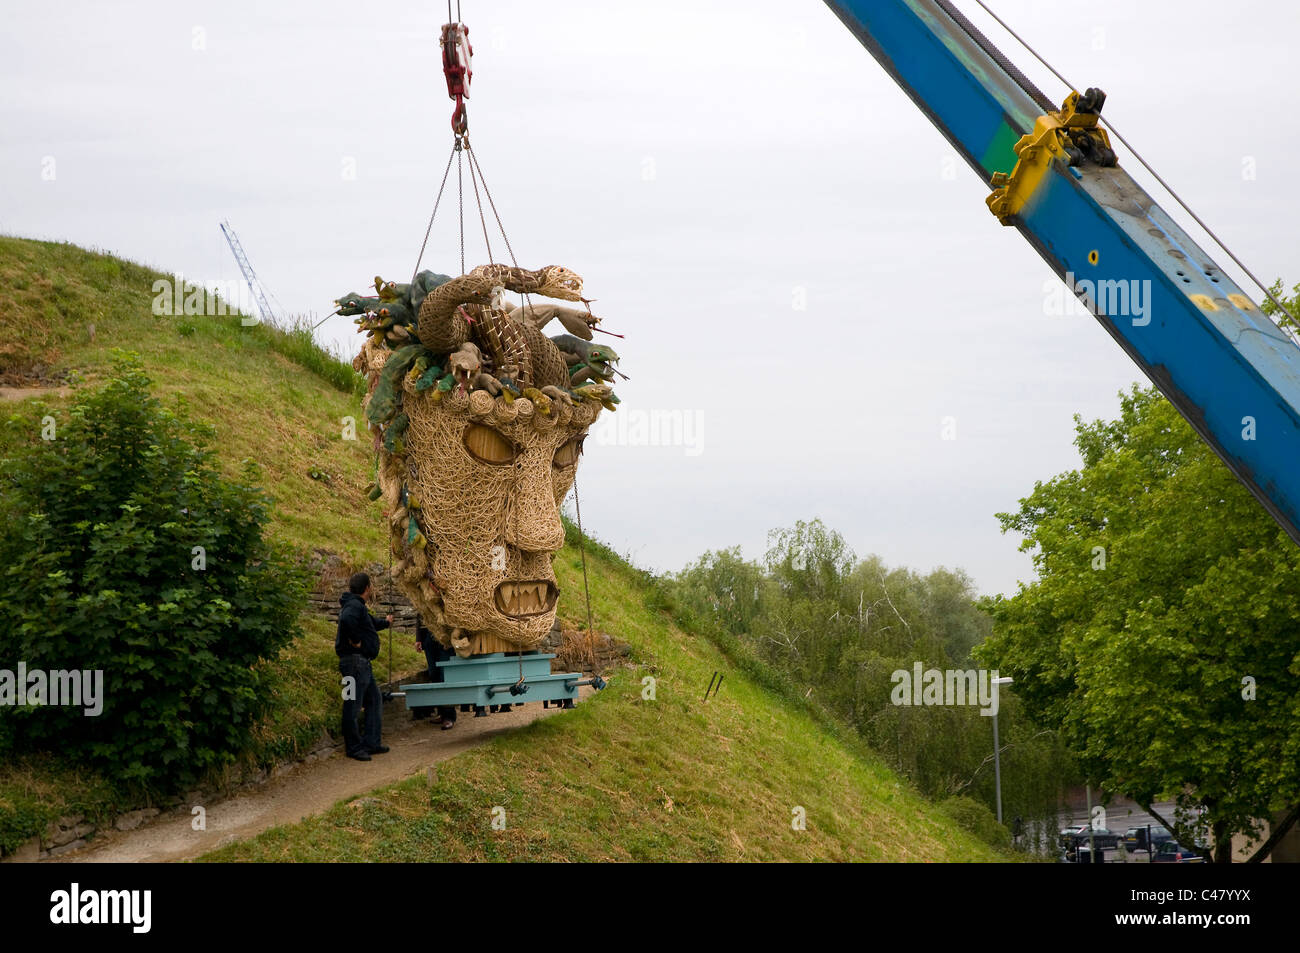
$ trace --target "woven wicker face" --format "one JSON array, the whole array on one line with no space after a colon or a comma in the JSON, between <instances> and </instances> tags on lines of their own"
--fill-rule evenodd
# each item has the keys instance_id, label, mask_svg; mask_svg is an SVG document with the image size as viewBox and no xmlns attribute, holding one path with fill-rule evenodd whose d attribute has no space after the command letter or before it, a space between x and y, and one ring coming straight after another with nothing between
<instances>
[{"instance_id":1,"label":"woven wicker face","mask_svg":"<svg viewBox=\"0 0 1300 953\"><path fill-rule=\"evenodd\" d=\"M418 394L407 388L403 404L410 421L405 437L405 457L384 460L390 497L398 480L405 486L411 503L409 511L427 542L417 553L408 543L407 524L394 526L395 551L410 560L410 569L397 580L425 618L479 634L488 634L522 648L532 648L546 636L554 621L559 593L550 560L565 542L559 507L572 486L586 431L600 411L591 403L570 407L554 403L545 415L524 398L510 403L482 392L454 393L435 401L428 392Z\"/></svg>"},{"instance_id":2,"label":"woven wicker face","mask_svg":"<svg viewBox=\"0 0 1300 953\"><path fill-rule=\"evenodd\" d=\"M527 401L491 401L491 411L476 414L453 399L433 405L422 395L406 405L411 422L407 437L407 486L419 502L419 523L428 541L426 552L432 581L441 594L445 624L494 635L526 647L541 641L553 624L558 594L550 557L565 543L558 507L572 485L586 423L550 419L540 426L541 416Z\"/></svg>"}]
</instances>

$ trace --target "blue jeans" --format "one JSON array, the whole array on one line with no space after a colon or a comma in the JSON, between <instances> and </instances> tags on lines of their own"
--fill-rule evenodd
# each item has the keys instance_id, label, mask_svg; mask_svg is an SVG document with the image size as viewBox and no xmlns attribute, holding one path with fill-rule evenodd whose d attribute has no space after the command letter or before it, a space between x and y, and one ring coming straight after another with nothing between
<instances>
[{"instance_id":1,"label":"blue jeans","mask_svg":"<svg viewBox=\"0 0 1300 953\"><path fill-rule=\"evenodd\" d=\"M374 679L370 661L359 655L340 656L339 669L341 676L355 679L352 699L345 696L343 703L342 724L346 753L350 756L379 747L381 743L382 717L382 699L378 684ZM358 730L358 707L364 708L364 735Z\"/></svg>"}]
</instances>

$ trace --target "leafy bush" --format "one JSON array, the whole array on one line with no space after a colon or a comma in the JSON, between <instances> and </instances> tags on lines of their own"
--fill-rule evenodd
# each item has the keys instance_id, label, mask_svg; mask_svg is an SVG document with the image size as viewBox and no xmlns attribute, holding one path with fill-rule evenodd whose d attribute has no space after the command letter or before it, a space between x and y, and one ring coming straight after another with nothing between
<instances>
[{"instance_id":1,"label":"leafy bush","mask_svg":"<svg viewBox=\"0 0 1300 953\"><path fill-rule=\"evenodd\" d=\"M58 816L57 811L51 806L33 797L12 795L8 797L0 797L0 855L13 854L26 841L32 836L32 832L44 830L45 826Z\"/></svg>"},{"instance_id":2,"label":"leafy bush","mask_svg":"<svg viewBox=\"0 0 1300 953\"><path fill-rule=\"evenodd\" d=\"M939 807L947 814L962 828L994 848L1009 848L1012 840L1009 830L997 821L995 814L983 804L968 796L956 796L940 802Z\"/></svg>"},{"instance_id":3,"label":"leafy bush","mask_svg":"<svg viewBox=\"0 0 1300 953\"><path fill-rule=\"evenodd\" d=\"M103 670L102 714L88 718L83 707L0 706L0 737L16 751L56 750L104 768L117 778L149 787L187 785L212 766L231 760L247 743L251 727L267 705L261 661L273 658L295 637L306 578L289 557L263 539L271 502L255 484L257 467L247 460L241 481L227 481L215 470L206 427L162 408L137 357L117 352L110 381L75 402L50 439L32 435L32 420L12 417L18 451L0 466L0 601L3 611L0 669L79 670Z\"/></svg>"}]
</instances>

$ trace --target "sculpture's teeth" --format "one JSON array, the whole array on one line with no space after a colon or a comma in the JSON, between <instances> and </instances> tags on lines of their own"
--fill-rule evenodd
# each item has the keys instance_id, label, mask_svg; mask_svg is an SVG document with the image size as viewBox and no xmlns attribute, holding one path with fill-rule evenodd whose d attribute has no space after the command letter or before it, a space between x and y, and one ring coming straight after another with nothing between
<instances>
[{"instance_id":1,"label":"sculpture's teeth","mask_svg":"<svg viewBox=\"0 0 1300 953\"><path fill-rule=\"evenodd\" d=\"M554 605L558 592L551 582L544 580L521 582L502 582L496 589L494 595L497 609L506 615L522 617L541 614L550 610Z\"/></svg>"}]
</instances>

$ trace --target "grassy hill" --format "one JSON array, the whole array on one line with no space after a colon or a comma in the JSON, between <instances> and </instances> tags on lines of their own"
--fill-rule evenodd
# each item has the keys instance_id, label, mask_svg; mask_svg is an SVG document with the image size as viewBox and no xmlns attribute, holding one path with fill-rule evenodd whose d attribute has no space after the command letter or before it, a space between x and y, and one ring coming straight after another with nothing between
<instances>
[{"instance_id":1,"label":"grassy hill","mask_svg":"<svg viewBox=\"0 0 1300 953\"><path fill-rule=\"evenodd\" d=\"M780 689L779 681L735 646L723 648L679 628L660 603L654 581L603 547L587 542L596 627L632 645L631 665L612 673L610 688L571 711L500 738L442 764L434 786L421 776L374 793L362 805L338 805L329 814L228 847L211 856L219 860L435 860L538 859L603 860L992 860L1004 857L960 828L947 814L920 796L832 723ZM159 392L217 428L216 447L231 473L245 456L258 460L277 509L272 532L296 548L336 551L355 564L386 559L377 506L364 499L373 461L365 440L343 441L340 421L360 413L350 369L315 349L305 335L241 325L237 317L164 317L150 313L152 270L71 246L0 237L0 371L19 378L91 382L107 368L113 347L138 351ZM0 766L0 848L11 849L63 813L82 812L100 819L137 804L140 795L50 755ZM301 752L338 719L331 628L307 617L302 638L276 663L277 709L259 731L254 759L266 762ZM582 582L576 535L570 526L569 543L555 562L567 598L560 615L576 621ZM3 405L7 414L56 413L64 399L49 394ZM424 667L408 647L393 656L399 673ZM714 670L727 674L720 694L706 702L701 698ZM505 808L506 830L491 830L492 808ZM794 809L806 812L806 830L793 829ZM655 678L655 700L642 697L646 677Z\"/></svg>"},{"instance_id":2,"label":"grassy hill","mask_svg":"<svg viewBox=\"0 0 1300 953\"><path fill-rule=\"evenodd\" d=\"M596 628L617 634L633 646L633 666L613 672L610 687L564 714L537 723L439 765L435 785L418 776L296 825L278 828L207 856L212 860L377 861L588 860L890 860L959 861L1000 859L868 754L854 747L793 702L761 687L714 644L682 632L655 605L645 576L602 547L587 543ZM583 589L575 531L570 530L570 544L554 563L563 592L576 595ZM719 694L704 702L703 694L715 670L726 674ZM506 830L491 829L492 809L505 808ZM642 697L645 677L655 678L655 701ZM793 829L794 808L806 811L806 830Z\"/></svg>"},{"instance_id":3,"label":"grassy hill","mask_svg":"<svg viewBox=\"0 0 1300 953\"><path fill-rule=\"evenodd\" d=\"M278 504L273 530L284 540L303 549L326 548L358 563L385 559L386 539L364 492L374 460L364 428L358 427L359 440L342 440L342 418L361 414L352 370L314 348L308 335L258 325L242 326L239 316L154 316L152 283L174 277L125 261L72 246L0 236L0 373L58 376L61 371L92 382L109 367L112 349L125 348L138 352L166 403L181 397L195 416L217 427L216 447L231 476L246 456L258 460Z\"/></svg>"}]
</instances>

